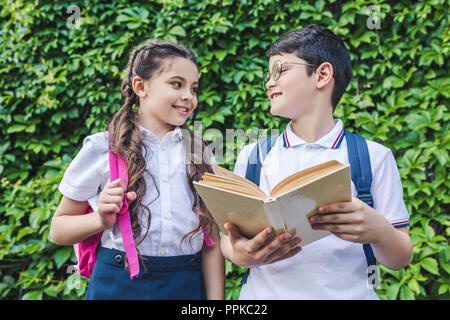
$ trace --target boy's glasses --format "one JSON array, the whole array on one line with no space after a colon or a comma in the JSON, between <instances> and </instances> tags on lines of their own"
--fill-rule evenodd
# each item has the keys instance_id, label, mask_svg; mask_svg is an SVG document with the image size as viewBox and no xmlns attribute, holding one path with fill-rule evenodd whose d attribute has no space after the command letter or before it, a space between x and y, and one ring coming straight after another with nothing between
<instances>
[{"instance_id":1,"label":"boy's glasses","mask_svg":"<svg viewBox=\"0 0 450 320\"><path fill-rule=\"evenodd\" d=\"M291 62L282 62L278 60L273 63L271 73L270 71L265 73L264 75L263 82L263 89L266 90L265 86L267 83L271 78L275 81L279 79L283 71L287 71L282 69L283 64L292 64L310 66L317 68L317 65L309 64L305 63Z\"/></svg>"}]
</instances>

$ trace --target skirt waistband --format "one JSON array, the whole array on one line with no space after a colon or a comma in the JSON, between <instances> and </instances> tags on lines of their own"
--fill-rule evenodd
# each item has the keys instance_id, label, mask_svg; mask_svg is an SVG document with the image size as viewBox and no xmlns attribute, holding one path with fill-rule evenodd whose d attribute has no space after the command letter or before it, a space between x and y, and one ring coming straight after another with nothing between
<instances>
[{"instance_id":1,"label":"skirt waistband","mask_svg":"<svg viewBox=\"0 0 450 320\"><path fill-rule=\"evenodd\" d=\"M202 265L201 255L200 251L196 253L189 255L171 256L167 257L153 256L143 256L145 263L145 270L140 259L139 258L140 272L150 272L166 272L186 270L200 270ZM115 249L111 249L103 247L99 247L97 251L96 259L101 261L107 264L123 268L125 265L125 259L126 255L125 252Z\"/></svg>"}]
</instances>

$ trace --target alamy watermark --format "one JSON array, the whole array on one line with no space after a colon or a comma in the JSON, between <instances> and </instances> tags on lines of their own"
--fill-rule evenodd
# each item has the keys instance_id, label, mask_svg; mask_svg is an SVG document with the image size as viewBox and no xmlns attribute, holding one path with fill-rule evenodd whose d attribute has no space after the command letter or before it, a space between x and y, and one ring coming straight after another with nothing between
<instances>
[{"instance_id":1,"label":"alamy watermark","mask_svg":"<svg viewBox=\"0 0 450 320\"><path fill-rule=\"evenodd\" d=\"M380 9L380 7L375 5L372 5L368 7L369 11L369 16L366 21L366 24L367 28L371 30L376 29L378 30L381 29Z\"/></svg>"},{"instance_id":2,"label":"alamy watermark","mask_svg":"<svg viewBox=\"0 0 450 320\"><path fill-rule=\"evenodd\" d=\"M79 6L75 5L72 5L68 7L66 12L67 14L71 14L68 18L66 22L67 27L70 29L80 29L80 22L81 10Z\"/></svg>"},{"instance_id":3,"label":"alamy watermark","mask_svg":"<svg viewBox=\"0 0 450 320\"><path fill-rule=\"evenodd\" d=\"M72 289L79 290L81 287L81 276L78 272L78 266L76 265L71 265L67 267L66 272L68 274L70 274L67 280L67 284L66 282L67 287L70 291Z\"/></svg>"},{"instance_id":4,"label":"alamy watermark","mask_svg":"<svg viewBox=\"0 0 450 320\"><path fill-rule=\"evenodd\" d=\"M369 289L377 288L378 290L380 287L380 273L379 269L377 265L370 265L367 270L368 272L368 280L367 285Z\"/></svg>"},{"instance_id":5,"label":"alamy watermark","mask_svg":"<svg viewBox=\"0 0 450 320\"><path fill-rule=\"evenodd\" d=\"M211 164L211 153L218 164L234 164L236 159L235 150L242 146L257 142L263 138L269 136L280 136L280 130L278 129L267 130L269 129L252 128L245 131L242 129L226 129L225 133L218 129L212 128L203 131L202 122L196 120L194 123L194 141L192 142L191 134L189 130L181 128L185 150L187 154L192 155L186 159L186 164L190 164L192 159L194 164L199 164L204 163ZM202 149L202 140L208 143L206 148Z\"/></svg>"}]
</instances>

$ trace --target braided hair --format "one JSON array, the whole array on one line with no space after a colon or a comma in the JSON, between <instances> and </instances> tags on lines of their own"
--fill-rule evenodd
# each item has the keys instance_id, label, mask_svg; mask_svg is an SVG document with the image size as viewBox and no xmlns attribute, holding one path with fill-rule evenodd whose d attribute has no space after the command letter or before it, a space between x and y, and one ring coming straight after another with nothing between
<instances>
[{"instance_id":1,"label":"braided hair","mask_svg":"<svg viewBox=\"0 0 450 320\"><path fill-rule=\"evenodd\" d=\"M160 69L165 59L180 57L188 59L197 66L197 56L187 48L171 42L160 40L150 40L136 48L131 52L127 68L127 74L121 85L121 91L123 99L123 103L121 107L106 124L105 129L109 134L110 148L114 153L119 154L126 160L129 178L128 191L133 191L137 194L136 200L130 203L129 208L132 229L135 242L139 239L142 229L138 216L138 209L145 210L148 214L148 222L145 234L136 245L137 246L144 240L150 230L151 214L150 208L142 202L147 187L144 177L146 171L152 179L156 187L155 178L146 169L146 161L142 151L149 152L145 145L138 124L139 99L133 89L132 80L136 75L145 80L149 80L156 70ZM209 234L213 234L214 221L204 203L199 196L193 185L193 181L198 181L205 172L213 172L211 166L203 161L199 161L192 152L199 149L194 145L201 145L202 156L207 146L202 139L190 131L183 124L183 142L187 157L186 174L194 199L192 210L198 214L200 219L197 228L185 235L181 241L190 235L190 241L193 235L205 228Z\"/></svg>"}]
</instances>

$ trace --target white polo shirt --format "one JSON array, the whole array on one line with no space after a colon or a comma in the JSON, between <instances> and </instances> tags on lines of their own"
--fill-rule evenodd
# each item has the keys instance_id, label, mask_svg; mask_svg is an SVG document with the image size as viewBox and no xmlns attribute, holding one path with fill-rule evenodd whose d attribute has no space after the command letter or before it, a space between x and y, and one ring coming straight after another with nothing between
<instances>
[{"instance_id":1,"label":"white polo shirt","mask_svg":"<svg viewBox=\"0 0 450 320\"><path fill-rule=\"evenodd\" d=\"M185 234L197 228L199 221L198 215L192 211L193 197L186 174L185 155L182 142L183 136L179 127L165 135L161 141L150 131L140 126L144 136L143 142L148 150L147 155L142 148L147 164L144 175L147 187L142 203L149 207L151 214L150 229L146 237L138 247L139 252L143 255L152 256L171 256L192 254L201 250L203 243L203 232L197 232L189 243L189 236L180 244L181 240ZM87 200L94 211L98 209L99 194L110 181L109 169L108 132L101 132L89 136L84 139L83 146L67 169L59 186L60 193L74 200L83 201ZM101 246L125 251L118 223L116 223L113 228L107 229L102 233ZM145 235L148 223L148 212L139 208L138 213L141 226L141 237L138 241Z\"/></svg>"},{"instance_id":2,"label":"white polo shirt","mask_svg":"<svg viewBox=\"0 0 450 320\"><path fill-rule=\"evenodd\" d=\"M366 258L362 244L349 242L331 235L304 247L295 256L273 264L251 268L250 274L240 293L240 299L379 299L373 289L368 286L368 271ZM343 124L341 120L335 120L335 125L331 131L314 143L307 143L294 134L290 123L276 141L263 163L267 178L260 177L260 188L268 194L275 185L289 175L330 160L336 160L344 164L349 164L346 141L343 131ZM371 141L367 141L373 179L371 189L375 211L382 215L395 227L409 226L409 215L403 201L403 193L400 178L394 157L390 149ZM233 172L245 178L246 169L249 155L256 143L244 146L239 155ZM356 197L357 192L352 181L352 196Z\"/></svg>"}]
</instances>

